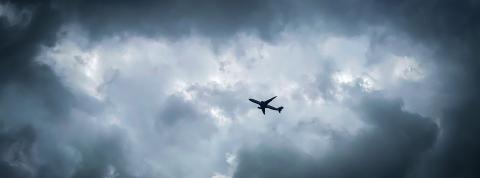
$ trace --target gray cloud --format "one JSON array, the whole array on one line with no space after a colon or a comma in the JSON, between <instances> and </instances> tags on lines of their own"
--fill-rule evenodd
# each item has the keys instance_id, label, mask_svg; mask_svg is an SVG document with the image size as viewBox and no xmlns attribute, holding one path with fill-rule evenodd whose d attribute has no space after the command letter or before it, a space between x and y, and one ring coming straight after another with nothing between
<instances>
[{"instance_id":1,"label":"gray cloud","mask_svg":"<svg viewBox=\"0 0 480 178\"><path fill-rule=\"evenodd\" d=\"M184 1L54 1L50 2L28 1L3 2L15 7L21 15L17 17L23 23L11 23L13 16L0 26L0 120L2 124L0 138L0 151L2 158L0 165L0 175L11 177L101 177L113 172L121 177L132 177L127 150L122 145L131 143L122 137L123 129L94 140L100 133L87 134L83 141L71 142L77 133L68 132L60 128L80 122L85 124L72 129L78 131L93 127L97 124L78 119L106 112L107 107L92 108L92 104L96 106L103 105L86 96L76 95L66 88L48 66L41 65L34 60L42 47L51 47L57 41L59 29L65 24L78 24L95 40L127 33L136 35L152 37L162 36L173 40L190 35L199 35L216 40L224 40L241 33L249 33L271 42L288 29L307 27L322 33L331 33L349 36L372 35L370 29L379 27L385 29L375 34L378 41L372 40L370 62L374 63L385 59L378 47L390 36L405 37L409 43L419 43L434 52L432 61L440 67L434 73L440 84L431 91L443 97L434 98L447 104L440 104L435 109L440 111L438 128L434 123L435 119L419 115L405 110L401 101L387 99L383 96L373 96L355 95L361 102L349 106L370 128L354 136L334 137L334 149L322 158L312 157L283 142L282 135L270 142L270 137L258 139L264 144L242 150L238 156L239 164L233 177L474 177L478 174L480 144L475 137L478 133L479 99L478 59L480 5L472 1L353 1L349 0L331 1ZM122 91L130 91L147 99L138 88L116 91L108 90L108 86L101 86L107 92L112 92L121 99L112 100L126 105L121 107L132 114L121 115L130 119L135 115L146 118L155 117L157 129L176 133L178 128L194 130L180 135L179 147L192 146L188 141L201 142L203 136L209 138L214 131L210 116L196 105L178 97L170 97L165 100L158 112L152 115L139 107L128 107L125 103L131 102L142 107L142 101L134 99L137 95L120 97ZM248 86L235 86L231 89L203 88L199 86L192 86L189 91L199 92L199 100L222 109L232 118L244 116L247 111L246 106L238 103L249 94ZM309 97L317 97L317 92L325 98L330 98L332 68L326 67L313 84L318 91L307 91ZM122 81L122 71L115 81L108 81L108 85L120 85L128 89L128 80ZM49 132L66 132L65 137L57 139ZM392 50L397 54L405 54L412 51ZM181 176L188 175L179 170L172 171ZM46 143L61 145L58 149ZM84 113L76 117L73 111ZM184 122L194 122L183 127ZM0 16L2 21L8 16ZM439 128L442 134L437 136Z\"/></svg>"},{"instance_id":2,"label":"gray cloud","mask_svg":"<svg viewBox=\"0 0 480 178\"><path fill-rule=\"evenodd\" d=\"M286 2L280 1L275 2L271 1L213 1L209 0L203 1L142 1L133 2L129 1L115 1L101 2L93 1L55 2L66 16L72 17L74 22L80 23L90 31L92 35L97 36L108 35L114 33L138 33L144 35L163 35L167 37L179 37L193 33L198 33L206 35L213 38L219 38L230 37L239 32L255 33L267 39L273 39L276 33L283 30L289 18L294 17L290 15L290 10L286 4Z\"/></svg>"},{"instance_id":3,"label":"gray cloud","mask_svg":"<svg viewBox=\"0 0 480 178\"><path fill-rule=\"evenodd\" d=\"M407 177L413 174L412 170L422 161L422 155L431 149L436 140L438 127L429 118L425 118L417 114L410 113L402 110L402 103L397 100L387 100L380 96L373 95L363 97L360 101L352 106L370 126L369 130L364 131L353 137L344 137L342 133L335 137L334 144L331 150L325 156L318 158L307 155L297 150L281 137L273 137L280 140L272 143L266 142L253 149L245 149L240 156L240 162L234 177L358 177Z\"/></svg>"},{"instance_id":4,"label":"gray cloud","mask_svg":"<svg viewBox=\"0 0 480 178\"><path fill-rule=\"evenodd\" d=\"M47 66L41 66L35 63L33 59L39 51L41 45L51 45L55 40L56 31L61 25L58 14L47 5L37 3L35 7L31 6L30 2L16 2L14 3L2 1L0 4L10 6L13 14L27 12L31 12L30 20L17 24L2 23L0 27L0 55L2 59L0 63L0 103L2 109L0 109L1 135L1 146L2 159L0 175L10 177L33 177L36 168L34 162L33 146L38 138L36 124L43 122L60 122L66 118L66 112L71 106L71 96L67 90L62 86L53 73ZM18 18L22 21L23 16Z\"/></svg>"},{"instance_id":5,"label":"gray cloud","mask_svg":"<svg viewBox=\"0 0 480 178\"><path fill-rule=\"evenodd\" d=\"M17 178L24 177L32 177L33 175L31 168L31 151L33 143L36 139L36 135L34 130L31 126L26 126L21 128L15 129L11 129L7 131L3 131L0 135L0 153L2 157L2 160L0 164L0 170L3 176L13 177Z\"/></svg>"},{"instance_id":6,"label":"gray cloud","mask_svg":"<svg viewBox=\"0 0 480 178\"><path fill-rule=\"evenodd\" d=\"M424 177L473 177L478 174L478 163L474 158L478 153L480 143L470 138L474 135L478 135L477 129L470 129L477 126L478 113L474 108L478 107L478 79L472 76L478 76L478 52L478 15L478 3L467 1L462 2L452 1L426 2L399 1L388 3L372 3L372 9L368 8L368 12L386 19L393 27L405 32L413 39L436 49L436 61L442 63L442 68L439 74L444 81L442 92L447 92L451 100L446 102L452 103L443 110L443 117L441 121L442 134L434 152L429 161L425 164L429 171L420 175ZM374 9L384 9L379 12Z\"/></svg>"}]
</instances>

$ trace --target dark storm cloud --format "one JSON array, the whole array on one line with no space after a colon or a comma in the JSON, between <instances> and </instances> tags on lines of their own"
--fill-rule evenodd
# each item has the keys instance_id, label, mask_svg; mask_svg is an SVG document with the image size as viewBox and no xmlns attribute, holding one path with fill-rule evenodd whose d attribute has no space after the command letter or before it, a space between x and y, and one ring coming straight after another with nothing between
<instances>
[{"instance_id":1,"label":"dark storm cloud","mask_svg":"<svg viewBox=\"0 0 480 178\"><path fill-rule=\"evenodd\" d=\"M94 143L84 146L88 147L82 151L82 159L86 160L83 161L79 167L74 173L72 177L77 178L100 177L114 176L119 177L133 177L127 170L127 161L125 158L126 153L122 152L123 150L122 135L113 135L103 138L98 139ZM113 166L115 169L111 174L108 170L109 166Z\"/></svg>"},{"instance_id":2,"label":"dark storm cloud","mask_svg":"<svg viewBox=\"0 0 480 178\"><path fill-rule=\"evenodd\" d=\"M426 164L428 169L436 173L411 173L415 175L438 177L474 176L478 174L478 159L480 144L474 137L479 134L478 128L479 124L476 120L479 114L476 108L480 106L478 102L478 92L480 82L478 78L478 54L477 50L479 46L479 4L473 1L344 1L323 1L319 2L307 2L305 7L310 8L309 13L329 17L325 19L336 25L339 32L354 35L359 34L371 25L388 26L388 33L398 33L430 47L435 51L435 59L442 67L438 73L439 77L445 80L442 87L437 90L448 96L449 100L443 100L451 104L443 111L444 115L441 121L441 127L444 131L438 142L434 152L428 155L425 163L420 163L416 161L408 161L400 162L399 170L395 170L398 175L406 176L408 170L417 164ZM405 150L396 150L399 152L394 154L410 154ZM407 159L420 159L418 153ZM383 113L386 117L395 115L393 113ZM380 130L377 134L384 134ZM367 104L365 111L369 109Z\"/></svg>"},{"instance_id":3,"label":"dark storm cloud","mask_svg":"<svg viewBox=\"0 0 480 178\"><path fill-rule=\"evenodd\" d=\"M474 137L480 134L478 120L480 113L476 108L480 107L478 91L480 87L479 72L479 59L480 55L478 51L480 41L480 4L475 1L447 1L336 1L332 3L320 3L319 6L327 9L328 14L335 19L347 23L372 25L385 24L399 33L404 33L416 42L423 43L435 50L435 61L442 66L438 74L443 81L443 88L437 90L449 97L449 100L442 100L450 104L444 109L440 125L442 132L434 151L424 163L425 172L415 174L424 177L476 177L480 174L479 170L480 142ZM348 10L351 6L361 10Z\"/></svg>"},{"instance_id":4,"label":"dark storm cloud","mask_svg":"<svg viewBox=\"0 0 480 178\"><path fill-rule=\"evenodd\" d=\"M316 158L297 150L288 143L280 141L272 142L266 142L254 149L246 149L240 155L239 165L234 177L358 177L407 177L419 162L422 154L430 149L436 140L437 132L437 127L430 118L426 118L419 115L407 112L402 110L403 104L397 100L388 100L376 95L364 96L359 102L354 104L353 108L358 112L362 120L369 124L371 128L361 132L353 137L341 137L342 134L335 136L333 147L324 157Z\"/></svg>"},{"instance_id":5,"label":"dark storm cloud","mask_svg":"<svg viewBox=\"0 0 480 178\"><path fill-rule=\"evenodd\" d=\"M25 26L20 26L5 24L0 25L1 35L0 37L1 41L1 49L2 61L1 80L2 84L11 81L24 81L27 83L30 81L35 81L34 77L37 75L44 76L49 74L40 73L44 70L48 70L46 67L42 68L31 64L33 58L38 51L41 44L50 44L55 42L56 31L60 25L58 14L51 10L47 5L37 4L40 6L36 6L34 14L32 14L31 21ZM25 8L29 7L33 11L31 6L24 7L19 5L19 8Z\"/></svg>"},{"instance_id":6,"label":"dark storm cloud","mask_svg":"<svg viewBox=\"0 0 480 178\"><path fill-rule=\"evenodd\" d=\"M36 136L35 132L33 128L29 126L26 126L21 128L4 130L4 127L0 135L0 153L1 157L0 168L0 175L7 177L17 178L32 177L33 173L30 167L32 163L31 151L33 143L36 139L35 136Z\"/></svg>"},{"instance_id":7,"label":"dark storm cloud","mask_svg":"<svg viewBox=\"0 0 480 178\"><path fill-rule=\"evenodd\" d=\"M56 144L59 142L64 146L70 146L76 150L80 160L73 160L72 156L66 155L66 151L64 147L47 145L52 141L46 140L37 140L42 143L37 143L37 150L43 154L39 157L45 158L42 163L38 163L34 177L49 178L74 177L72 178L105 177L116 175L118 177L134 177L129 172L127 167L128 163L125 150L127 150L125 143L124 134L118 131L110 133L106 133L99 135L94 138L84 141L80 140L75 140L67 141L70 143L63 143L58 140ZM53 138L44 138L48 140Z\"/></svg>"},{"instance_id":8,"label":"dark storm cloud","mask_svg":"<svg viewBox=\"0 0 480 178\"><path fill-rule=\"evenodd\" d=\"M2 1L2 5L9 5L13 9L10 13L16 13L16 11L29 11L32 13L20 14L19 18L20 24L0 23L0 121L1 125L0 148L2 156L0 172L0 175L7 177L30 177L34 175L34 169L31 156L32 150L32 146L37 138L37 130L34 122L57 122L65 119L67 110L70 106L70 94L65 90L51 70L47 67L38 65L33 59L40 50L40 45L49 45L55 42L56 31L60 27L61 23L59 15L46 4L24 1L9 2Z\"/></svg>"},{"instance_id":9,"label":"dark storm cloud","mask_svg":"<svg viewBox=\"0 0 480 178\"><path fill-rule=\"evenodd\" d=\"M50 45L54 43L57 30L61 24L59 14L52 10L47 4L37 3L32 4L21 1L13 5L19 8L24 8L32 11L32 16L26 25L16 25L2 24L0 27L0 54L1 58L0 65L0 90L2 93L2 103L5 103L2 112L2 120L9 119L16 116L9 115L11 111L19 111L17 110L3 110L8 107L23 108L23 110L29 106L22 105L22 100L28 100L28 95L38 99L41 105L46 105L36 107L43 107L51 113L61 113L67 110L70 97L69 93L65 90L51 70L46 66L41 66L32 60L40 50L40 45ZM18 98L10 98L4 94L8 90L16 94ZM13 101L4 101L9 99ZM49 118L53 120L57 118Z\"/></svg>"},{"instance_id":10,"label":"dark storm cloud","mask_svg":"<svg viewBox=\"0 0 480 178\"><path fill-rule=\"evenodd\" d=\"M249 0L243 1L229 0L225 1L211 0L192 1L190 0L171 0L159 1L142 0L138 1L59 1L56 3L66 15L72 17L73 21L81 24L95 36L108 35L113 33L118 34L123 32L134 33L145 35L162 35L166 37L180 37L192 33L199 33L214 38L221 38L231 36L238 32L246 32L255 33L267 39L272 39L278 31L283 30L289 18L294 17L290 14L290 10L283 1L259 1Z\"/></svg>"},{"instance_id":11,"label":"dark storm cloud","mask_svg":"<svg viewBox=\"0 0 480 178\"><path fill-rule=\"evenodd\" d=\"M320 15L326 15L328 20L338 25L338 30L353 35L361 33L366 27L378 25L389 27L388 33L396 33L405 34L416 42L427 45L435 51L435 61L441 65L441 70L437 73L444 81L442 88L436 89L443 94L448 95L449 100L442 100L450 104L443 110L441 122L442 133L439 137L438 144L432 147L435 136L432 124L419 116L401 111L397 105L386 102L366 102L361 110L366 111L365 117L377 130L358 140L351 143L343 152L339 151L339 158L331 158L328 164L333 166L321 169L299 171L308 173L303 177L316 177L320 176L335 177L473 177L480 175L479 168L480 142L475 138L479 133L479 110L474 108L480 108L478 92L480 82L478 78L479 56L478 52L480 32L479 26L480 6L476 1L322 1L310 3L311 10L318 10ZM263 165L250 169L245 166L249 164L260 164L241 159L237 177L250 177L258 173L263 177L280 177L274 175L290 175L275 173L280 170L292 171L281 166L270 169L260 169ZM299 160L298 164L317 164L304 160ZM433 151L422 155L430 146ZM254 155L260 157L265 156L262 152ZM276 164L268 161L264 164ZM377 118L392 118L387 120ZM294 169L300 167L291 165ZM397 147L391 147L398 143Z\"/></svg>"},{"instance_id":12,"label":"dark storm cloud","mask_svg":"<svg viewBox=\"0 0 480 178\"><path fill-rule=\"evenodd\" d=\"M56 1L52 3L43 1L11 1L17 8L30 10L32 15L27 24L15 25L0 23L0 115L3 126L0 141L2 154L16 153L27 156L26 160L19 159L21 164L30 165L28 157L30 147L38 132L34 125L40 120L55 122L65 120L73 99L48 67L39 65L33 60L41 46L49 46L55 42L58 31L62 24L77 23L91 33L93 38L124 33L178 37L194 32L213 38L225 38L240 32L254 33L267 40L272 39L289 25L314 23L317 17L327 21L328 28L339 34L359 35L372 26L387 26L387 33L405 35L414 41L431 47L435 52L436 59L442 67L438 73L444 81L443 87L437 90L449 96L445 102L450 103L444 110L440 124L442 132L434 146L437 130L431 119L403 111L401 102L375 98L364 98L359 106L354 107L373 128L354 138L336 141L339 149L322 160L313 159L287 146L268 143L255 149L243 151L239 156L239 167L234 177L409 177L478 177L480 169L480 142L475 136L480 135L479 110L479 69L480 5L477 1L411 1L379 1L375 0L359 1L350 0L289 2L283 1L181 1ZM128 175L124 170L122 151L115 151L118 144L116 138L108 138L79 148L86 161L73 173L74 177L101 177L109 165L115 166L123 176ZM34 175L26 168L13 165L4 157L0 165L0 175L11 177L26 177ZM173 99L171 106L162 117L177 118L190 117L172 115L178 107L190 106L181 101ZM64 177L68 173L62 172L53 176L55 167L40 167L38 175L48 177ZM50 166L60 161L47 160ZM330 81L317 81L328 85ZM24 132L23 127L33 127ZM15 146L19 142L26 146ZM61 161L67 158L58 156Z\"/></svg>"},{"instance_id":13,"label":"dark storm cloud","mask_svg":"<svg viewBox=\"0 0 480 178\"><path fill-rule=\"evenodd\" d=\"M46 123L48 129L54 129L63 123L68 122L69 112L74 105L74 99L71 93L62 85L57 77L49 67L37 63L34 59L40 51L41 47L53 45L56 41L57 33L64 21L59 12L53 8L48 1L2 1L0 4L11 7L10 13L20 13L18 23L10 23L1 16L0 31L0 138L0 173L1 177L23 178L32 177L69 177L67 170L76 165L67 165L69 159L60 154L62 150L56 148L57 143L46 145L51 138L44 138L45 135L39 135L45 127L42 123ZM83 151L84 161L78 170L74 171L74 177L104 177L108 165L115 166L122 175L128 175L119 164L123 162L123 153L117 152L119 145L117 140L113 138L106 138L95 143L90 143L85 146L76 147ZM37 147L42 147L40 155L50 155L52 156L38 162ZM47 152L56 152L51 154Z\"/></svg>"}]
</instances>

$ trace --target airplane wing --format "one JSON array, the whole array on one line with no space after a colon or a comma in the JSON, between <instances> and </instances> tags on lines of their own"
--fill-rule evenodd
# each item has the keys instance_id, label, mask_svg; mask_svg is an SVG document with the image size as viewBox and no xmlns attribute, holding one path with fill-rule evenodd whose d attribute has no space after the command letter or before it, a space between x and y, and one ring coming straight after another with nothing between
<instances>
[{"instance_id":1,"label":"airplane wing","mask_svg":"<svg viewBox=\"0 0 480 178\"><path fill-rule=\"evenodd\" d=\"M262 111L265 116L265 108L261 108Z\"/></svg>"},{"instance_id":2,"label":"airplane wing","mask_svg":"<svg viewBox=\"0 0 480 178\"><path fill-rule=\"evenodd\" d=\"M248 99L252 102L260 105L260 102L254 99Z\"/></svg>"},{"instance_id":3,"label":"airplane wing","mask_svg":"<svg viewBox=\"0 0 480 178\"><path fill-rule=\"evenodd\" d=\"M266 105L267 104L277 97L278 96L275 96L265 101Z\"/></svg>"}]
</instances>

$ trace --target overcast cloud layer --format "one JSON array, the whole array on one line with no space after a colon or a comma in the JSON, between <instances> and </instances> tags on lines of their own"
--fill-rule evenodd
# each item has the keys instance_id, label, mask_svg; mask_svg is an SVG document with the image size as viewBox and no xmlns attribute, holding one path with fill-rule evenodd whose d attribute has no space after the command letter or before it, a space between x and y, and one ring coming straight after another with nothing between
<instances>
[{"instance_id":1,"label":"overcast cloud layer","mask_svg":"<svg viewBox=\"0 0 480 178\"><path fill-rule=\"evenodd\" d=\"M480 134L479 72L480 4L474 1L354 0L288 1L180 0L158 1L38 1L0 1L0 177L21 178L164 177L168 178L207 177L219 178L282 177L364 177L421 178L480 177L480 141L475 137ZM265 117L248 98L265 99L278 95L271 105L286 107L281 114L268 110Z\"/></svg>"}]
</instances>

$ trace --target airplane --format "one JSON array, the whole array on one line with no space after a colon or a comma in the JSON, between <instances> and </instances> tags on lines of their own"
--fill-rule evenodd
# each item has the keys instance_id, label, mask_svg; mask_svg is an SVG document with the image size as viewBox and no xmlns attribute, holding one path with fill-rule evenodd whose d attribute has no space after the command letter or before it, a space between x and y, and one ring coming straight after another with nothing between
<instances>
[{"instance_id":1,"label":"airplane","mask_svg":"<svg viewBox=\"0 0 480 178\"><path fill-rule=\"evenodd\" d=\"M249 99L250 101L259 105L260 106L256 108L263 110L262 111L265 116L265 108L267 108L278 111L280 114L283 108L282 106L281 106L277 108L274 107L269 105L270 102L278 96L275 96L265 101L258 101L254 99Z\"/></svg>"}]
</instances>

